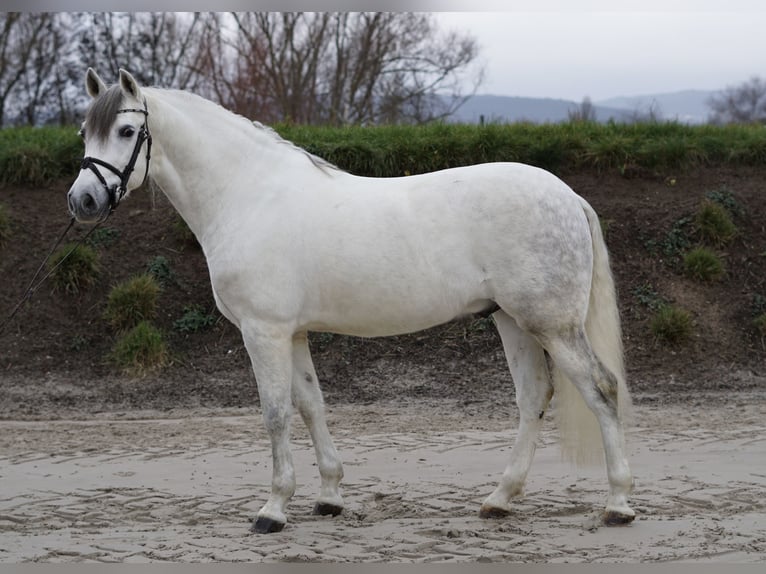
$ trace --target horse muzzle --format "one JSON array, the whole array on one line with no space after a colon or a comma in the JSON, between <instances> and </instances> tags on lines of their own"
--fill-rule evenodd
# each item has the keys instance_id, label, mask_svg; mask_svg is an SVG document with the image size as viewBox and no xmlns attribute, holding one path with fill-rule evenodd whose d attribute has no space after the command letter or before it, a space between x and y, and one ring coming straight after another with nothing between
<instances>
[{"instance_id":1,"label":"horse muzzle","mask_svg":"<svg viewBox=\"0 0 766 574\"><path fill-rule=\"evenodd\" d=\"M70 214L80 223L94 223L105 220L111 210L110 194L101 186L89 186L81 189L73 186L67 194L67 201Z\"/></svg>"}]
</instances>

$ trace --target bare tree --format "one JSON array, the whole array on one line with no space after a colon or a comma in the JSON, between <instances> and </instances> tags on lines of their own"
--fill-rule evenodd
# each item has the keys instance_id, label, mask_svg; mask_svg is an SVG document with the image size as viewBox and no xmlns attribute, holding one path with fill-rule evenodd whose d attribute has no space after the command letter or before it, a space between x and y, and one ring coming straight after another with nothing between
<instances>
[{"instance_id":1,"label":"bare tree","mask_svg":"<svg viewBox=\"0 0 766 574\"><path fill-rule=\"evenodd\" d=\"M44 74L49 63L44 52L41 48L51 28L52 15L28 13L9 12L0 14L0 128L4 125L7 111L6 107L14 92L23 81L30 68L37 74ZM21 106L27 108L23 99L17 98L17 102ZM39 90L35 87L34 99L39 98Z\"/></svg>"},{"instance_id":2,"label":"bare tree","mask_svg":"<svg viewBox=\"0 0 766 574\"><path fill-rule=\"evenodd\" d=\"M84 14L88 24L79 31L79 43L82 60L102 73L116 76L119 68L129 69L138 80L147 85L157 85L181 89L194 89L201 81L195 71L202 35L201 17L199 13L115 13L106 12Z\"/></svg>"},{"instance_id":3,"label":"bare tree","mask_svg":"<svg viewBox=\"0 0 766 574\"><path fill-rule=\"evenodd\" d=\"M90 65L115 75L119 66L131 69L145 83L193 90L200 81L190 64L199 55L200 14L150 13L62 13L20 14L2 14L2 39L0 43L3 64L0 73L0 102L4 111L11 102L16 116L30 125L48 122L73 123L78 112L87 102L80 87L86 67Z\"/></svg>"},{"instance_id":4,"label":"bare tree","mask_svg":"<svg viewBox=\"0 0 766 574\"><path fill-rule=\"evenodd\" d=\"M439 32L431 14L367 12L349 13L148 13L84 12L51 14L0 13L0 126L10 97L16 114L22 114L28 123L57 120L70 123L86 103L80 85L86 66L93 66L106 76L115 78L119 67L128 68L143 84L195 90L242 114L268 122L287 120L304 123L355 124L390 122L421 122L447 116L465 101L464 86L474 92L481 79L481 71L473 63L479 50L471 36Z\"/></svg>"},{"instance_id":5,"label":"bare tree","mask_svg":"<svg viewBox=\"0 0 766 574\"><path fill-rule=\"evenodd\" d=\"M570 122L596 122L596 111L591 99L589 96L585 96L581 102L577 107L569 109L567 113Z\"/></svg>"},{"instance_id":6,"label":"bare tree","mask_svg":"<svg viewBox=\"0 0 766 574\"><path fill-rule=\"evenodd\" d=\"M199 76L195 72L194 63L199 55L202 28L201 13L188 14L161 12L161 13L136 14L136 41L133 47L133 58L148 77L147 83L180 89L195 89L200 82Z\"/></svg>"},{"instance_id":7,"label":"bare tree","mask_svg":"<svg viewBox=\"0 0 766 574\"><path fill-rule=\"evenodd\" d=\"M663 121L663 113L660 105L655 98L648 104L638 104L627 116L627 121L630 123L657 123Z\"/></svg>"},{"instance_id":8,"label":"bare tree","mask_svg":"<svg viewBox=\"0 0 766 574\"><path fill-rule=\"evenodd\" d=\"M268 122L279 119L282 115L275 110L267 78L267 72L262 63L268 57L266 43L262 37L256 34L243 33L236 24L230 14L206 13L202 17L202 30L199 53L193 65L194 72L199 76L201 83L196 90L201 94L216 101L231 110L250 118L256 118Z\"/></svg>"},{"instance_id":9,"label":"bare tree","mask_svg":"<svg viewBox=\"0 0 766 574\"><path fill-rule=\"evenodd\" d=\"M58 15L53 13L43 13L41 14L30 14L30 18L37 19L42 27L38 40L31 52L24 72L15 90L16 100L23 112L23 117L28 125L35 125L39 123L61 115L56 110L60 112L62 103L61 94L56 94L58 85L57 81L60 77L57 68L59 56L65 42L63 31L59 23ZM44 106L48 108L45 112L44 117L40 117Z\"/></svg>"},{"instance_id":10,"label":"bare tree","mask_svg":"<svg viewBox=\"0 0 766 574\"><path fill-rule=\"evenodd\" d=\"M735 86L730 86L718 94L711 97L707 102L712 111L710 119L711 123L766 123L766 80L754 76L749 80Z\"/></svg>"},{"instance_id":11,"label":"bare tree","mask_svg":"<svg viewBox=\"0 0 766 574\"><path fill-rule=\"evenodd\" d=\"M439 33L430 14L404 13L354 13L250 13L233 15L241 41L235 45L236 58L250 63L248 70L262 69L262 73L253 74L257 90L271 100L266 107L277 111L279 118L300 122L329 123L337 125L403 121L422 122L448 115L466 100L461 89L470 65L479 51L473 38L453 32L445 35ZM480 71L475 75L474 91L481 79Z\"/></svg>"},{"instance_id":12,"label":"bare tree","mask_svg":"<svg viewBox=\"0 0 766 574\"><path fill-rule=\"evenodd\" d=\"M237 85L251 93L258 92L262 100L261 107L275 109L280 119L305 123L315 120L320 63L326 55L328 33L329 13L286 12L282 13L254 13L232 14L237 27L238 40L235 46L237 57L242 59L252 81L248 83L247 78L237 78Z\"/></svg>"}]
</instances>

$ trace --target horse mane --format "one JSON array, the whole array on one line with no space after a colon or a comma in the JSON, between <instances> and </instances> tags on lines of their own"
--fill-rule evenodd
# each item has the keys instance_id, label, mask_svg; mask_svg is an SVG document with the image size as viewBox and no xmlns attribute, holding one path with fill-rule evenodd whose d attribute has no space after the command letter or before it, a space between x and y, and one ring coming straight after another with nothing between
<instances>
[{"instance_id":1,"label":"horse mane","mask_svg":"<svg viewBox=\"0 0 766 574\"><path fill-rule=\"evenodd\" d=\"M343 170L330 162L322 158L311 153L279 135L273 128L258 121L251 120L226 108L219 104L192 92L184 90L166 89L154 89L160 93L171 93L182 98L190 101L203 102L216 107L240 121L246 129L254 129L268 136L274 141L279 144L285 145L307 157L315 167L328 175L331 171L343 172Z\"/></svg>"},{"instance_id":2,"label":"horse mane","mask_svg":"<svg viewBox=\"0 0 766 574\"><path fill-rule=\"evenodd\" d=\"M91 103L86 112L85 121L88 131L93 133L99 140L103 141L107 139L115 118L123 102L123 95L119 85L115 84L111 86ZM332 163L311 153L291 142L281 137L274 129L259 122L250 120L225 108L219 104L188 91L180 90L152 88L153 92L170 93L190 101L202 101L217 107L242 121L243 125L247 125L269 136L277 143L286 145L306 156L315 167L327 174L331 171L343 171Z\"/></svg>"},{"instance_id":3,"label":"horse mane","mask_svg":"<svg viewBox=\"0 0 766 574\"><path fill-rule=\"evenodd\" d=\"M252 121L252 125L265 133L274 139L277 143L286 145L304 154L312 163L316 167L327 174L327 170L342 171L339 167L324 159L309 152L290 141L283 138L272 128L257 121Z\"/></svg>"}]
</instances>

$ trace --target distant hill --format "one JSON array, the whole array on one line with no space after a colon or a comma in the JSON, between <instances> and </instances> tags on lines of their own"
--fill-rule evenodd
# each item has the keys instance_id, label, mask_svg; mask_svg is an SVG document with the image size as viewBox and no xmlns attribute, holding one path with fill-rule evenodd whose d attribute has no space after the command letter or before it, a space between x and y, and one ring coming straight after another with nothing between
<instances>
[{"instance_id":1,"label":"distant hill","mask_svg":"<svg viewBox=\"0 0 766 574\"><path fill-rule=\"evenodd\" d=\"M576 110L581 103L562 99L539 98L487 95L476 95L469 98L450 118L449 122L474 124L480 122L483 115L485 123L510 123L526 121L534 123L554 123L567 121L571 110ZM618 97L600 101L593 103L597 121L604 122L611 120L619 122L632 120L638 115L645 115L651 110L659 114L659 119L674 120L685 123L704 123L707 119L709 110L705 102L714 92L709 91L690 90L675 93Z\"/></svg>"},{"instance_id":2,"label":"distant hill","mask_svg":"<svg viewBox=\"0 0 766 574\"><path fill-rule=\"evenodd\" d=\"M681 92L621 97L617 97L599 101L596 105L629 110L637 110L644 113L654 106L660 113L662 119L669 120L676 120L683 123L705 123L711 111L706 102L717 92L713 91L692 90L679 91Z\"/></svg>"}]
</instances>

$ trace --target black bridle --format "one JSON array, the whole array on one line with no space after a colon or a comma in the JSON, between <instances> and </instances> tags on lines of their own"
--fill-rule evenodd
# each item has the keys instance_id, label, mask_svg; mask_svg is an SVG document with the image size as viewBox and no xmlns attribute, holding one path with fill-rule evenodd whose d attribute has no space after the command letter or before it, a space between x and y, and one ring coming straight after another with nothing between
<instances>
[{"instance_id":1,"label":"black bridle","mask_svg":"<svg viewBox=\"0 0 766 574\"><path fill-rule=\"evenodd\" d=\"M92 157L84 157L81 162L81 170L90 169L97 177L108 194L110 207L110 213L115 209L127 192L127 184L132 174L143 143L147 142L146 155L146 169L142 184L147 180L151 150L152 138L148 128L148 110L144 99L144 108L119 109L116 113L130 113L135 112L144 114L145 118L144 124L139 128L135 145L129 161L125 168L121 170L109 163L100 159ZM120 183L115 186L109 186L97 166L103 167L111 171L120 178Z\"/></svg>"}]
</instances>

